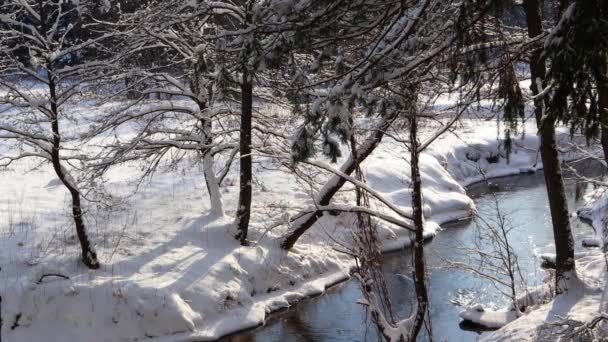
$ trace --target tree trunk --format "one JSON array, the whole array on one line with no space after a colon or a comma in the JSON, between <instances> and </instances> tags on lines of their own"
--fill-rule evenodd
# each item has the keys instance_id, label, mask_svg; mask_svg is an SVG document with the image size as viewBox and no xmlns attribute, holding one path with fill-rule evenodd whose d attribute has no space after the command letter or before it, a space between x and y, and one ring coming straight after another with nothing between
<instances>
[{"instance_id":1,"label":"tree trunk","mask_svg":"<svg viewBox=\"0 0 608 342\"><path fill-rule=\"evenodd\" d=\"M353 152L347 161L340 167L340 171L347 175L351 175L360 163L364 161L375 149L381 141L385 132L396 118L398 114L394 113L382 119L375 131L371 136L366 139L356 153ZM290 250L301 236L323 215L323 211L316 211L303 216L296 221L291 222L291 226L295 228L292 231L284 240L281 245L286 250ZM340 189L345 184L346 180L338 175L333 175L324 185L314 199L314 203L319 206L325 206L329 205L332 198Z\"/></svg>"},{"instance_id":2,"label":"tree trunk","mask_svg":"<svg viewBox=\"0 0 608 342\"><path fill-rule=\"evenodd\" d=\"M597 85L598 99L599 113L601 129L601 142L603 150L604 158L605 162L608 163L608 56L604 56L603 60L598 68L599 74Z\"/></svg>"},{"instance_id":3,"label":"tree trunk","mask_svg":"<svg viewBox=\"0 0 608 342\"><path fill-rule=\"evenodd\" d=\"M241 85L241 112L240 135L240 176L239 199L236 217L236 224L238 231L236 236L243 246L247 244L247 237L250 218L252 194L252 160L251 151L252 129L252 85L249 73L245 67L243 67L243 79Z\"/></svg>"},{"instance_id":4,"label":"tree trunk","mask_svg":"<svg viewBox=\"0 0 608 342\"><path fill-rule=\"evenodd\" d=\"M51 75L49 78L49 86L52 117L51 124L53 135L53 144L51 154L53 167L58 177L71 194L72 200L72 213L75 224L77 234L81 247L82 254L81 257L84 264L92 269L96 269L100 267L96 253L92 245L89 241L82 215L81 202L80 194L70 175L67 175L61 164L60 153L61 136L59 130L57 100L56 85Z\"/></svg>"},{"instance_id":5,"label":"tree trunk","mask_svg":"<svg viewBox=\"0 0 608 342\"><path fill-rule=\"evenodd\" d=\"M428 295L426 285L424 247L424 223L423 221L421 179L419 167L419 157L417 135L417 122L415 114L412 113L410 124L410 139L411 143L410 152L411 157L410 161L411 175L411 180L413 185L412 200L413 218L415 230L414 251L414 279L417 302L417 306L412 327L410 334L409 341L415 341L424 323L425 317L428 310Z\"/></svg>"},{"instance_id":6,"label":"tree trunk","mask_svg":"<svg viewBox=\"0 0 608 342\"><path fill-rule=\"evenodd\" d=\"M212 123L211 118L204 118L206 119L201 119L202 133L204 137L204 145L208 146L202 151L203 157L203 171L206 185L210 199L210 212L215 217L220 217L224 215L222 198L221 195L219 181L216 174L215 163L215 159L211 152L211 148L213 141Z\"/></svg>"},{"instance_id":7,"label":"tree trunk","mask_svg":"<svg viewBox=\"0 0 608 342\"><path fill-rule=\"evenodd\" d=\"M569 214L555 135L555 122L553 118L545 117L545 104L543 99L536 99L534 102L536 119L540 137L540 149L551 214L556 251L556 293L560 294L567 290L569 280L576 278L574 255L574 244L570 224ZM544 87L545 73L545 61L541 55L542 51L538 49L531 52L530 58L531 82L531 89L534 96L543 90L538 86ZM542 33L542 21L541 2L537 0L524 1L529 37L534 38Z\"/></svg>"},{"instance_id":8,"label":"tree trunk","mask_svg":"<svg viewBox=\"0 0 608 342\"><path fill-rule=\"evenodd\" d=\"M203 169L206 185L210 198L210 210L211 214L215 217L220 217L224 215L223 204L220 190L219 181L215 173L215 164L213 155L210 154L212 153L206 152L203 158Z\"/></svg>"},{"instance_id":9,"label":"tree trunk","mask_svg":"<svg viewBox=\"0 0 608 342\"><path fill-rule=\"evenodd\" d=\"M209 67L203 55L200 55L197 61L194 65L194 71L191 81L191 91L197 95L196 101L202 117L200 119L200 130L203 137L202 144L206 146L201 151L203 158L203 171L210 200L210 211L213 216L219 217L224 215L223 206L220 189L220 182L216 175L215 162L215 158L211 152L214 138L213 133L213 122L209 109L209 105L213 97L213 88L206 78Z\"/></svg>"}]
</instances>

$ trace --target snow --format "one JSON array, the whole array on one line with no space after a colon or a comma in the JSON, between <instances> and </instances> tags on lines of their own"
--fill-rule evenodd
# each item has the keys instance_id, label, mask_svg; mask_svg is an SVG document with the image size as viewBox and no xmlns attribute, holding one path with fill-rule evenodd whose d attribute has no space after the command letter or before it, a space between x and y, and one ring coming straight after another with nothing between
<instances>
[{"instance_id":1,"label":"snow","mask_svg":"<svg viewBox=\"0 0 608 342\"><path fill-rule=\"evenodd\" d=\"M549 285L552 280L548 278L549 283L541 285L532 289L525 295L518 298L518 305L524 308L523 314L518 319L512 307L497 310L487 309L480 305L467 308L459 315L465 320L489 328L500 328L499 330L481 336L480 341L546 340L557 340L558 336L546 336L543 327L552 324L561 324L565 319L583 322L589 322L601 312L605 306L603 298L603 292L606 282L606 265L603 253L597 252L576 254L576 263L578 278L576 285L571 285L566 293L556 297L552 296L553 291ZM543 258L552 258L544 254Z\"/></svg>"},{"instance_id":2,"label":"snow","mask_svg":"<svg viewBox=\"0 0 608 342\"><path fill-rule=\"evenodd\" d=\"M518 319L513 321L495 332L482 336L481 341L503 341L526 340L557 340L556 335L549 338L543 335L542 327L547 324L561 322L565 319L586 322L590 321L604 309L603 292L606 282L606 264L602 253L596 253L576 260L576 264L578 275L583 282L583 286L576 287L570 290L565 294L558 296L551 302L541 305Z\"/></svg>"},{"instance_id":3,"label":"snow","mask_svg":"<svg viewBox=\"0 0 608 342\"><path fill-rule=\"evenodd\" d=\"M600 239L595 237L591 237L587 238L584 238L582 241L582 245L585 247L598 247L602 246L602 243Z\"/></svg>"},{"instance_id":4,"label":"snow","mask_svg":"<svg viewBox=\"0 0 608 342\"><path fill-rule=\"evenodd\" d=\"M351 212L336 216L324 215L298 242L289 254L279 247L279 242L289 229L284 226L271 227L272 222L310 206L314 191L292 174L278 167L274 159L255 156L260 163L256 166L250 232L251 247L241 247L231 234L238 195L238 167L234 167L227 176L221 190L226 215L214 215L209 208L203 170L191 167L167 170L153 176L135 193L133 174L140 166L127 163L114 168L100 181L121 201L108 210L87 202L85 219L102 265L99 270L91 271L80 264L76 242L69 218L68 194L48 168L38 168L26 173L36 164L26 161L16 163L0 177L0 191L3 195L0 205L0 287L2 298L3 337L10 341L50 340L127 341L149 337L154 341L195 341L215 339L232 332L262 324L268 314L305 298L322 293L328 287L348 278L353 262L351 258L335 250L337 243L349 243L355 216ZM537 137L531 133L515 141L510 164L506 164L501 146L494 125L477 119L465 119L457 135L448 134L436 141L421 157L426 238L441 232L440 224L472 216L475 208L464 187L480 180L480 168L489 178L538 170L536 161ZM369 186L403 213L410 213L409 169L405 147L399 142L388 138L362 165ZM406 229L377 220L383 251L395 250L411 244L411 233ZM74 111L94 115L104 109L84 102ZM352 203L352 191L340 191L331 204ZM398 216L380 201L372 199L372 208L386 215ZM39 285L40 276L49 273L61 274L70 278L48 277ZM320 185L330 178L331 174L321 173L316 177ZM337 163L343 163L349 154L346 149ZM133 134L127 128L115 134Z\"/></svg>"},{"instance_id":5,"label":"snow","mask_svg":"<svg viewBox=\"0 0 608 342\"><path fill-rule=\"evenodd\" d=\"M600 245L605 246L608 241L608 233L605 229L607 221L608 199L608 190L604 187L598 187L597 189L584 196L585 205L578 209L577 214L581 219L589 221L595 230L596 236L593 240L598 240L598 246Z\"/></svg>"},{"instance_id":6,"label":"snow","mask_svg":"<svg viewBox=\"0 0 608 342\"><path fill-rule=\"evenodd\" d=\"M80 331L85 330L100 340L125 339L135 339L144 336L158 336L174 333L194 330L194 321L200 319L200 314L193 312L189 305L176 293L162 288L143 287L135 282L124 285L107 282L93 286L89 284L80 284L67 280L56 280L20 289L22 293L6 298L4 304L8 306L15 305L23 313L19 320L9 316L11 324L16 323L20 326L14 330L19 333L12 335L16 340L29 341L40 340L39 332L44 331L46 339L54 341L65 341L83 338ZM22 298L18 303L13 302L18 298ZM114 327L108 330L109 323ZM64 327L60 331L55 327ZM35 329L29 329L33 324Z\"/></svg>"},{"instance_id":7,"label":"snow","mask_svg":"<svg viewBox=\"0 0 608 342\"><path fill-rule=\"evenodd\" d=\"M516 319L515 311L505 309L501 310L493 310L485 308L479 304L478 305L468 308L460 313L460 316L463 320L477 324L487 328L499 328Z\"/></svg>"},{"instance_id":8,"label":"snow","mask_svg":"<svg viewBox=\"0 0 608 342\"><path fill-rule=\"evenodd\" d=\"M490 329L496 329L501 328L509 323L514 321L518 318L517 313L512 304L505 308L497 309L487 308L480 304L477 304L464 309L459 315L465 322L477 325ZM540 305L548 302L552 297L553 290L549 282L535 287L527 289L526 291L517 297L517 304L521 312L531 312ZM550 281L549 276L545 281Z\"/></svg>"},{"instance_id":9,"label":"snow","mask_svg":"<svg viewBox=\"0 0 608 342\"><path fill-rule=\"evenodd\" d=\"M594 248L587 252L575 253L575 260L578 279L575 286L569 286L568 292L556 297L551 301L527 312L524 316L505 325L499 330L490 334L482 336L481 341L542 340L556 340L558 336L546 336L552 329L542 329L549 324L565 324L566 320L585 322L590 322L601 313L605 312L607 305L604 295L607 283L606 263L605 254L600 249ZM583 245L602 247L606 245L606 232L604 228L606 224L606 208L608 208L608 193L605 188L599 187L584 197L584 205L578 209L577 214L580 218L589 221L595 230L596 236L583 239ZM542 254L541 258L550 264L555 262L555 254Z\"/></svg>"}]
</instances>

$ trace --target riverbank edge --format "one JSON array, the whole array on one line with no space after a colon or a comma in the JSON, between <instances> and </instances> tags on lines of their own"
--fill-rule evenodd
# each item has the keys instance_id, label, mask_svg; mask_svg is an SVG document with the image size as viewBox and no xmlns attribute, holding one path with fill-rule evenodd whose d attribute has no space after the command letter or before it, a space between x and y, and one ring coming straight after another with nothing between
<instances>
[{"instance_id":1,"label":"riverbank edge","mask_svg":"<svg viewBox=\"0 0 608 342\"><path fill-rule=\"evenodd\" d=\"M328 279L323 291L309 294L292 302L287 306L279 307L267 312L264 321L254 326L246 327L224 335L214 340L226 338L259 328L265 325L267 320L271 320L273 315L283 312L304 301L324 295L326 291L344 283L351 279L350 272L352 269L347 272L341 271L334 272L330 275L317 278L311 282ZM465 179L461 185L468 191L469 187L482 183L486 180L490 180L495 179L520 175L525 175L543 170L542 166L535 166L525 169L520 169L516 172L501 173L493 176L470 178ZM474 217L469 212L454 219L460 211L452 212L436 215L445 219L438 219L431 217L430 221L440 226L471 220ZM383 255L403 250L411 246L411 239L404 237L400 237L398 241L381 250ZM190 342L203 341L199 339L181 339L176 342ZM430 241L434 238L436 234L424 237L426 241ZM167 342L174 340L157 339L153 339L154 342ZM562 161L569 162L578 158L572 157ZM306 283L301 285L305 287ZM213 339L207 341L214 341Z\"/></svg>"},{"instance_id":2,"label":"riverbank edge","mask_svg":"<svg viewBox=\"0 0 608 342\"><path fill-rule=\"evenodd\" d=\"M200 341L215 340L263 325L272 314L290 307L304 300L321 295L329 289L349 279L349 273L352 266L352 260L348 260L328 269L314 274L305 281L297 283L291 286L270 292L258 293L250 304L236 309L231 309L223 314L212 318L205 317L203 326L197 324L189 330L182 330L160 335L145 335L148 341ZM472 210L456 210L464 208L449 203L451 196L457 194L462 199L472 201L465 192L464 188L483 181L483 177L477 176L477 166L490 165L486 162L486 155L482 154L479 162L469 158L468 152L490 153L488 157L495 156L499 142L494 135L483 136L476 131L471 142L448 145L441 151L435 151L428 153L436 159L431 162L431 169L442 170L439 176L444 187L434 194L435 198L427 197L432 203L434 199L448 198L448 201L431 204L433 210L427 222L436 228L440 225L463 220L471 216ZM490 179L527 173L532 169L536 170L534 158L528 156L534 154L537 136L528 136L523 143L530 147L524 153L524 158L519 157L519 162L510 165L500 162L490 167L486 178ZM398 234L392 237L381 237L385 243L381 251L385 253L401 250L410 245L410 238L404 230L395 229ZM390 174L379 173L384 177L392 177L393 185L398 185L400 191L404 188L400 182L402 175L401 171L392 170ZM385 164L368 161L377 169L387 169ZM426 235L430 238L440 229L435 229ZM100 316L98 311L90 316L96 319ZM89 288L86 282L83 289L92 292ZM139 338L120 339L123 340L139 340ZM67 335L61 334L61 341ZM127 324L135 324L138 322L132 321ZM382 159L382 153L376 156ZM399 204L407 209L406 204ZM213 286L222 285L216 282ZM68 293L73 293L70 287ZM449 184L445 187L446 179ZM435 179L431 176L431 183ZM56 286L58 290L62 286Z\"/></svg>"}]
</instances>

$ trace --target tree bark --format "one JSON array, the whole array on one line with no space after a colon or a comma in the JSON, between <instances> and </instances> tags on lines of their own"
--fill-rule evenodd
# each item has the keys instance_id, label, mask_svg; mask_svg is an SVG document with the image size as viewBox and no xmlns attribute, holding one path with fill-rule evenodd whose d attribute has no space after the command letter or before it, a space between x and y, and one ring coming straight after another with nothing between
<instances>
[{"instance_id":1,"label":"tree bark","mask_svg":"<svg viewBox=\"0 0 608 342\"><path fill-rule=\"evenodd\" d=\"M341 166L340 171L347 175L351 175L360 163L364 161L375 149L381 141L385 132L396 118L398 114L394 113L382 119L375 131L361 146L356 153L353 152L347 161ZM316 211L306 215L291 223L294 228L290 234L284 239L281 245L285 250L290 250L304 233L323 215L324 211ZM338 175L333 175L326 183L315 197L314 203L319 206L325 206L329 205L332 198L341 188L345 184L346 180Z\"/></svg>"},{"instance_id":2,"label":"tree bark","mask_svg":"<svg viewBox=\"0 0 608 342\"><path fill-rule=\"evenodd\" d=\"M608 56L604 56L603 60L600 63L598 70L599 72L597 84L598 100L599 113L601 129L601 144L603 149L604 159L607 164L608 162Z\"/></svg>"},{"instance_id":3,"label":"tree bark","mask_svg":"<svg viewBox=\"0 0 608 342\"><path fill-rule=\"evenodd\" d=\"M555 121L553 117L545 115L545 104L543 99L535 99L534 103L535 109L535 115L540 137L540 149L552 221L556 253L556 293L560 294L567 290L569 280L576 277L574 257L574 243L571 231L569 213L555 135ZM531 81L531 89L534 96L542 91L539 86L544 87L546 68L541 48L531 52L530 59ZM542 16L541 7L542 3L538 0L525 0L524 3L529 37L534 38L542 33Z\"/></svg>"},{"instance_id":4,"label":"tree bark","mask_svg":"<svg viewBox=\"0 0 608 342\"><path fill-rule=\"evenodd\" d=\"M224 215L223 204L220 190L220 186L215 167L215 158L211 152L211 148L213 141L212 122L210 117L200 120L202 131L204 138L203 144L207 147L202 151L203 157L203 170L206 186L210 199L210 211L213 216L220 217Z\"/></svg>"},{"instance_id":5,"label":"tree bark","mask_svg":"<svg viewBox=\"0 0 608 342\"><path fill-rule=\"evenodd\" d=\"M245 66L243 69L243 79L241 85L241 112L240 135L240 176L239 199L236 217L236 224L238 231L236 238L240 241L242 245L246 245L250 218L252 194L252 159L251 152L252 130L252 103L253 99L251 78Z\"/></svg>"},{"instance_id":6,"label":"tree bark","mask_svg":"<svg viewBox=\"0 0 608 342\"><path fill-rule=\"evenodd\" d=\"M56 85L53 76L49 76L49 82L50 100L51 112L53 116L51 119L51 126L53 135L51 155L52 163L55 172L60 180L69 191L72 199L72 213L75 224L77 234L81 247L82 257L82 262L91 269L96 269L100 267L95 250L89 240L82 214L80 193L70 176L66 174L61 163L60 153L61 137L59 129L57 100Z\"/></svg>"},{"instance_id":7,"label":"tree bark","mask_svg":"<svg viewBox=\"0 0 608 342\"><path fill-rule=\"evenodd\" d=\"M424 221L422 207L422 198L421 179L419 167L419 156L417 136L417 122L415 114L412 113L410 121L410 139L411 143L410 152L411 160L410 158L411 179L413 187L412 198L413 219L415 229L414 252L414 280L417 299L417 306L412 327L410 334L409 341L415 341L424 323L425 317L428 310L428 294L425 281L426 283L424 248Z\"/></svg>"},{"instance_id":8,"label":"tree bark","mask_svg":"<svg viewBox=\"0 0 608 342\"><path fill-rule=\"evenodd\" d=\"M209 108L213 95L213 90L212 85L206 78L209 71L209 66L203 54L200 54L194 66L194 70L191 81L191 89L193 93L197 95L195 100L201 113L200 124L200 130L203 137L202 144L206 146L201 151L203 159L203 170L205 181L209 196L211 209L209 210L213 216L219 217L224 215L223 206L220 189L220 182L217 177L215 166L215 157L211 152L214 138L213 133L213 123L211 115L209 114Z\"/></svg>"}]
</instances>

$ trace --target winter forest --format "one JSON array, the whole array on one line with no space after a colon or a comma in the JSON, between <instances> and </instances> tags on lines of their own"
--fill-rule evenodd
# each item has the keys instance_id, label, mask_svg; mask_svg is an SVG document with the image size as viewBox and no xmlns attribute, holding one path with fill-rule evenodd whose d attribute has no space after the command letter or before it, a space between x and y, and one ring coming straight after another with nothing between
<instances>
[{"instance_id":1,"label":"winter forest","mask_svg":"<svg viewBox=\"0 0 608 342\"><path fill-rule=\"evenodd\" d=\"M608 341L608 227L608 0L0 0L0 342L56 341L227 341Z\"/></svg>"}]
</instances>

